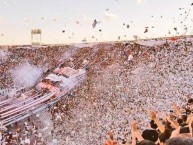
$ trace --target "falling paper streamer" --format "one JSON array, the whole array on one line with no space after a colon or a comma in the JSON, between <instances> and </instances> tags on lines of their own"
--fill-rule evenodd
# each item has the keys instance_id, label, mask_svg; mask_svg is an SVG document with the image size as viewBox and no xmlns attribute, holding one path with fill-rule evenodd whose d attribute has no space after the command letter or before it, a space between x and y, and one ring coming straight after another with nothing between
<instances>
[{"instance_id":1,"label":"falling paper streamer","mask_svg":"<svg viewBox=\"0 0 193 145\"><path fill-rule=\"evenodd\" d=\"M86 42L87 40L85 37L82 41L82 42Z\"/></svg>"},{"instance_id":2,"label":"falling paper streamer","mask_svg":"<svg viewBox=\"0 0 193 145\"><path fill-rule=\"evenodd\" d=\"M147 33L148 31L148 27L146 27L144 33Z\"/></svg>"},{"instance_id":3,"label":"falling paper streamer","mask_svg":"<svg viewBox=\"0 0 193 145\"><path fill-rule=\"evenodd\" d=\"M97 23L96 19L95 19L92 25L93 28L95 28Z\"/></svg>"},{"instance_id":4,"label":"falling paper streamer","mask_svg":"<svg viewBox=\"0 0 193 145\"><path fill-rule=\"evenodd\" d=\"M186 26L184 29L183 35L187 34L188 32L188 28Z\"/></svg>"},{"instance_id":5,"label":"falling paper streamer","mask_svg":"<svg viewBox=\"0 0 193 145\"><path fill-rule=\"evenodd\" d=\"M133 35L133 38L136 40L140 39L139 38L139 36L135 35Z\"/></svg>"},{"instance_id":6,"label":"falling paper streamer","mask_svg":"<svg viewBox=\"0 0 193 145\"><path fill-rule=\"evenodd\" d=\"M95 19L92 25L93 29L96 27L97 23L101 23L96 21L98 20Z\"/></svg>"}]
</instances>

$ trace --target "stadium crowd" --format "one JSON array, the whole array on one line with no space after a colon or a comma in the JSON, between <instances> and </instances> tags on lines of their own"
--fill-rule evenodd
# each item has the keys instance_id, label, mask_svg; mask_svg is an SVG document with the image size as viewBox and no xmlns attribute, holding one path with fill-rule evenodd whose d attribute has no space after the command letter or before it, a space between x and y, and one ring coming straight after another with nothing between
<instances>
[{"instance_id":1,"label":"stadium crowd","mask_svg":"<svg viewBox=\"0 0 193 145\"><path fill-rule=\"evenodd\" d=\"M45 142L42 135L41 131L38 129L42 126L37 126L37 121L36 124L29 118L24 121L25 122L20 122L10 125L6 127L5 126L1 126L0 131L0 145L33 145L44 145L45 143Z\"/></svg>"},{"instance_id":2,"label":"stadium crowd","mask_svg":"<svg viewBox=\"0 0 193 145\"><path fill-rule=\"evenodd\" d=\"M166 114L164 118L157 116L156 112L152 111L149 116L150 119L149 124L149 128L146 129L142 131L142 134L139 130L138 127L137 122L134 121L131 126L132 130L132 139L131 137L132 142L131 145L192 145L193 143L193 137L192 139L193 131L193 116L192 112L193 106L193 99L189 98L184 108L180 107L175 104L174 103L170 111L171 112L170 114ZM105 144L103 145L118 145L117 141L113 138L113 136L112 132L109 132L109 138ZM128 141L124 140L121 145L129 145Z\"/></svg>"},{"instance_id":3,"label":"stadium crowd","mask_svg":"<svg viewBox=\"0 0 193 145\"><path fill-rule=\"evenodd\" d=\"M59 65L60 61L60 59L65 50L68 49L69 46L46 46L48 47L38 48L32 48L18 47L12 48L14 47L9 47L5 50L8 56L7 58L1 61L0 59L0 74L2 74L0 77L0 88L14 88L15 86L13 82L13 78L12 78L10 70L11 70L23 63L24 61L28 61L30 64L42 67L44 67L44 71L49 71L49 69L52 69Z\"/></svg>"},{"instance_id":4,"label":"stadium crowd","mask_svg":"<svg viewBox=\"0 0 193 145\"><path fill-rule=\"evenodd\" d=\"M154 145L158 144L163 145L179 145L176 143L188 142L192 143L191 137L192 135L192 124L193 118L191 114L193 101L191 98L187 98L187 103L184 103L184 98L181 94L192 94L192 90L191 86L185 86L190 82L186 81L184 85L179 78L190 80L191 76L192 56L192 46L185 45L184 40L176 42L164 42L164 44L151 47L134 43L99 45L93 49L87 48L79 49L73 56L65 55L68 56L67 65L77 66L77 68L84 66L85 62L88 66L88 79L85 85L81 86L75 94L65 101L57 103L54 107L49 109L54 127L51 133L57 134L56 138L64 141L66 136L77 138L74 144L81 142L85 145L89 144L99 144L103 142L105 145L127 144L138 145ZM28 59L32 64L43 66L48 63L46 73L60 64L60 58L64 59L64 48L45 48L32 50L22 49L9 49L10 56L0 67L1 72L4 76L0 78L2 87L13 87L12 79L7 72L25 59ZM1 141L9 143L17 141L22 144L38 144L38 142L49 144L43 139L44 134L41 134L38 130L42 127L37 127L33 121L27 120L22 127L16 124L11 127L11 131L7 128L1 135ZM111 128L118 128L109 133L109 139L104 143L106 133ZM73 144L70 140L69 143L58 143L61 144ZM165 81L172 83L168 85ZM174 100L178 103L173 104ZM173 105L170 110L171 102ZM164 111L168 114L163 115ZM150 121L147 115L149 113ZM130 127L129 124L134 121ZM11 137L16 135L16 138ZM166 90L167 87L171 89ZM149 111L151 108L152 112Z\"/></svg>"}]
</instances>

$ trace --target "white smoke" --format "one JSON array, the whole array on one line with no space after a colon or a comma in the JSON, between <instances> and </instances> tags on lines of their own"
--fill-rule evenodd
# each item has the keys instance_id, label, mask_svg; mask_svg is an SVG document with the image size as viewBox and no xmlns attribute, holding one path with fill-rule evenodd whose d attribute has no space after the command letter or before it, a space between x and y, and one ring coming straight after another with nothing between
<instances>
[{"instance_id":1,"label":"white smoke","mask_svg":"<svg viewBox=\"0 0 193 145\"><path fill-rule=\"evenodd\" d=\"M62 81L64 82L60 85L64 88L74 88L76 86L80 85L86 78L85 72L86 74L85 70L79 70L79 73L75 75L71 76L68 78Z\"/></svg>"},{"instance_id":2,"label":"white smoke","mask_svg":"<svg viewBox=\"0 0 193 145\"><path fill-rule=\"evenodd\" d=\"M73 45L73 46L68 49L62 56L60 60L62 62L68 60L70 60L75 53L77 52L78 48Z\"/></svg>"},{"instance_id":3,"label":"white smoke","mask_svg":"<svg viewBox=\"0 0 193 145\"><path fill-rule=\"evenodd\" d=\"M25 62L21 64L15 68L11 71L11 75L14 83L14 86L21 87L30 87L34 85L35 85L36 82L39 78L40 80L41 74L42 76L43 71L42 69L36 66L32 65L28 62Z\"/></svg>"},{"instance_id":4,"label":"white smoke","mask_svg":"<svg viewBox=\"0 0 193 145\"><path fill-rule=\"evenodd\" d=\"M72 88L78 84L78 80L75 78L69 78L65 80L66 81L62 83L64 84L60 85L65 88Z\"/></svg>"}]
</instances>

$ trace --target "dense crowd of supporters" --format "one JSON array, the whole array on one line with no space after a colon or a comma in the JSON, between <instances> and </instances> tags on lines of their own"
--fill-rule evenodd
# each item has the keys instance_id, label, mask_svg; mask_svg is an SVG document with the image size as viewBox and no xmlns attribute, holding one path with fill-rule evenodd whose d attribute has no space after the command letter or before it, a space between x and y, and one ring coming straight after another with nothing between
<instances>
[{"instance_id":1,"label":"dense crowd of supporters","mask_svg":"<svg viewBox=\"0 0 193 145\"><path fill-rule=\"evenodd\" d=\"M59 65L60 61L64 52L69 47L67 46L47 46L49 47L37 48L29 48L21 47L15 48L9 47L5 49L2 49L7 52L8 57L6 59L2 60L0 60L0 74L2 74L0 77L0 88L10 88L10 87L14 88L15 86L13 82L13 79L10 73L12 73L9 71L15 68L15 67L20 65L21 64L25 61L27 61L31 64L36 66L45 67L45 71L47 71L54 68Z\"/></svg>"},{"instance_id":2,"label":"dense crowd of supporters","mask_svg":"<svg viewBox=\"0 0 193 145\"><path fill-rule=\"evenodd\" d=\"M6 127L5 126L1 126L0 137L0 144L3 145L42 145L46 144L43 138L41 130L38 128L41 127L36 124L29 118L24 121L25 122L20 122L10 125Z\"/></svg>"},{"instance_id":3,"label":"dense crowd of supporters","mask_svg":"<svg viewBox=\"0 0 193 145\"><path fill-rule=\"evenodd\" d=\"M127 82L130 86L135 85L128 82L129 78L128 76L124 77L125 69L129 70L131 67L136 66L142 61L147 64L148 59L155 62L155 69L164 77L165 72L161 65L164 64L164 66L170 65L174 74L180 69L185 69L186 66L179 66L180 61L184 61L186 56L191 56L191 50L189 50L191 46L187 46L183 41L170 43L166 41L163 45L150 47L133 43L102 45L92 48L94 49L86 48L80 49L74 56L69 58L66 62L68 66L74 67L81 61L82 66L77 67L81 67L88 63L88 79L86 89L82 89L82 95L88 97L85 95L97 96L102 100L89 98L92 101L87 104L78 97L76 97L77 103L75 108L78 108L80 112L76 111L78 116L84 117L79 120L80 124L87 114L82 115L83 109L87 107L91 104L91 109L102 110L94 114L98 120L103 120L103 118L97 117L98 114L112 112L107 109L109 104L114 105L115 110L119 110L113 100L113 96L117 102L121 104L122 107L125 101L123 97L119 100L114 96L119 96L115 93L126 91ZM122 139L122 144L143 145L173 145L175 142L183 144L182 142L188 142L192 143L191 137L192 135L192 122L193 118L191 114L192 110L192 99L187 99L188 103L184 105L178 100L182 99L176 98L178 103L173 105L171 109L165 112L171 112L160 116L160 112L154 112L156 111L149 112L149 128L145 125L144 125L148 117L140 114L150 111L146 108L151 108L150 104L144 104L142 100L145 99L153 105L153 101L145 96L143 98L139 95L140 101L135 97L136 100L132 101L134 99L132 92L129 97L130 107L135 114L138 122L129 118L129 122L134 121L131 126L131 131ZM32 50L31 49L27 50L23 48L12 49L8 49L10 57L0 65L0 70L3 75L0 79L1 83L0 84L2 88L13 87L13 83L9 73L2 73L7 72L25 59L27 59L33 64L42 66L48 64L45 74L60 64L61 58L63 56L65 48L50 47ZM11 126L9 131L9 127L5 129L1 133L1 141L5 144L16 142L22 144L41 144L45 143L46 144L41 133L31 120L27 120L22 127L16 124ZM99 78L100 74L106 72L103 70L112 70L114 64L119 64L121 73L120 78L123 76L124 80L123 82L124 86L123 90L118 90L118 88L111 89L114 84L109 82L110 87L103 84L103 88L97 87L101 84ZM67 106L74 103L59 102L54 107L49 109L54 127L51 132L60 135L61 130L57 132L57 128L67 119L66 114L72 106ZM111 131L109 134L110 137L104 145L113 145L120 144L120 138L118 142ZM163 110L164 106L166 109L170 103L164 105L159 102L154 102L154 105L158 106L157 110ZM144 84L144 88L141 94L145 95L149 95ZM161 99L161 94L155 96L155 99ZM86 110L88 114L94 110ZM172 59L170 60L166 59L169 55ZM179 53L180 60L176 60ZM116 68L112 71L117 74ZM96 81L91 79L94 75ZM163 83L158 78L159 84ZM105 76L104 81L106 81L107 75ZM105 95L106 102L103 100ZM94 115L91 121L94 121ZM116 76L113 75L113 80ZM90 120L87 120L88 125ZM119 118L122 119L123 115ZM148 65L147 67L153 67ZM105 108L108 111L104 111Z\"/></svg>"},{"instance_id":4,"label":"dense crowd of supporters","mask_svg":"<svg viewBox=\"0 0 193 145\"><path fill-rule=\"evenodd\" d=\"M150 120L149 122L149 126L146 130L140 131L138 128L137 122L134 121L131 125L132 131L132 139L131 137L132 142L131 145L192 145L193 143L193 137L192 139L193 131L193 113L192 115L193 107L193 99L189 98L185 107L178 106L174 103L170 111L172 113L168 114L167 115L166 113L164 118L159 117L154 111L150 112L149 116ZM112 132L110 132L109 135L110 136L105 145L118 145L118 144L114 138ZM129 145L128 141L124 140L122 144L123 145Z\"/></svg>"}]
</instances>

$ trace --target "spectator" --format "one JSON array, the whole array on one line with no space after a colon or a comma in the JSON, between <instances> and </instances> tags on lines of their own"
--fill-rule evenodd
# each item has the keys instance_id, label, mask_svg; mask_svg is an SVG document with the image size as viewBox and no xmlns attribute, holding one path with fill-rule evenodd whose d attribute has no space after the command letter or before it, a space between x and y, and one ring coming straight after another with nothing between
<instances>
[{"instance_id":1,"label":"spectator","mask_svg":"<svg viewBox=\"0 0 193 145\"><path fill-rule=\"evenodd\" d=\"M112 132L109 132L109 138L105 144L103 145L117 145L117 141L115 141L113 136Z\"/></svg>"},{"instance_id":2,"label":"spectator","mask_svg":"<svg viewBox=\"0 0 193 145\"><path fill-rule=\"evenodd\" d=\"M193 139L192 138L188 138L176 137L177 138L172 138L166 141L166 145L193 145Z\"/></svg>"},{"instance_id":3,"label":"spectator","mask_svg":"<svg viewBox=\"0 0 193 145\"><path fill-rule=\"evenodd\" d=\"M148 140L154 142L154 143L157 142L158 138L158 132L155 130L154 130L147 129L143 131L142 136L145 140Z\"/></svg>"},{"instance_id":4,"label":"spectator","mask_svg":"<svg viewBox=\"0 0 193 145\"><path fill-rule=\"evenodd\" d=\"M148 140L144 140L138 143L136 144L139 145L157 145L153 142Z\"/></svg>"}]
</instances>

